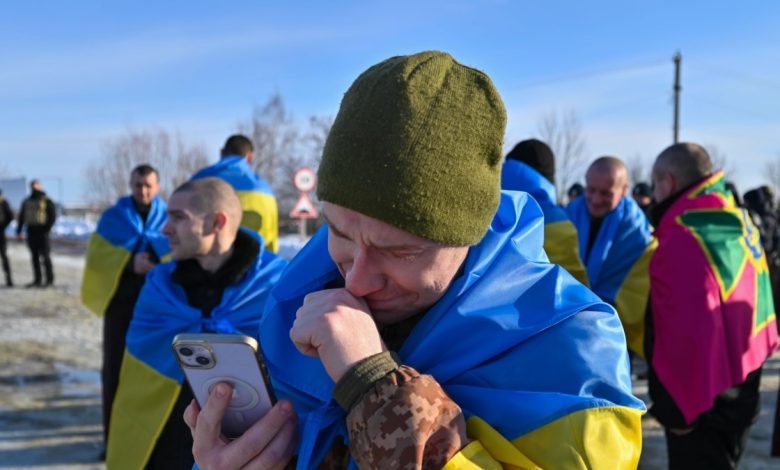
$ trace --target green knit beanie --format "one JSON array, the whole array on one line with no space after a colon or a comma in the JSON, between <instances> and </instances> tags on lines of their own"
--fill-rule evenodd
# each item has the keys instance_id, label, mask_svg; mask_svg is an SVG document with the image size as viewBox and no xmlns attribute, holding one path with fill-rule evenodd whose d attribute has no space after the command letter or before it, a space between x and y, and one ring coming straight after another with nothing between
<instances>
[{"instance_id":1,"label":"green knit beanie","mask_svg":"<svg viewBox=\"0 0 780 470\"><path fill-rule=\"evenodd\" d=\"M450 55L440 52L424 52L414 55L393 57L373 66L360 75L345 94L325 145L319 170L317 194L320 199L354 210L416 235L447 245L472 245L481 240L492 221L499 201L502 143L506 122L506 112L502 101L490 78L482 72L458 63Z\"/></svg>"}]
</instances>

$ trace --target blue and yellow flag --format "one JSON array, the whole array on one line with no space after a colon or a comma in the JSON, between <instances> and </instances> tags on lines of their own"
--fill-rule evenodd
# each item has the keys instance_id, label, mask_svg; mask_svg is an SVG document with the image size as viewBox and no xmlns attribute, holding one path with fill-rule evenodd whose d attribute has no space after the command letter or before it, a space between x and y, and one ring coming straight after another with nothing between
<instances>
[{"instance_id":1,"label":"blue and yellow flag","mask_svg":"<svg viewBox=\"0 0 780 470\"><path fill-rule=\"evenodd\" d=\"M118 389L113 406L107 451L107 467L115 469L139 469L145 466L178 398L184 377L171 348L172 341L176 334L205 332L226 333L240 333L257 338L258 327L271 287L275 284L286 265L286 261L262 249L255 263L239 282L225 289L221 302L211 313L210 318L204 318L201 311L189 305L183 288L172 281L171 276L177 266L175 262L158 265L149 274L136 305L126 341L127 346L121 369Z\"/></svg>"},{"instance_id":2,"label":"blue and yellow flag","mask_svg":"<svg viewBox=\"0 0 780 470\"><path fill-rule=\"evenodd\" d=\"M91 234L88 244L81 291L82 302L89 310L98 315L103 316L117 289L124 269L134 253L146 251L150 247L161 260L170 252L167 239L161 232L167 218L167 204L160 198L155 196L145 223L135 208L131 195L119 199L115 205L105 211L101 217L95 232Z\"/></svg>"},{"instance_id":3,"label":"blue and yellow flag","mask_svg":"<svg viewBox=\"0 0 780 470\"><path fill-rule=\"evenodd\" d=\"M579 197L566 207L566 211L576 228L579 236L579 251L584 260L591 289L604 300L616 306L625 330L629 349L644 357L644 335L645 317L649 292L649 263L657 244L651 233L651 228L647 218L635 201L629 197L623 197L617 207L605 217L589 253L587 247L591 221L588 211L585 197Z\"/></svg>"},{"instance_id":4,"label":"blue and yellow flag","mask_svg":"<svg viewBox=\"0 0 780 470\"><path fill-rule=\"evenodd\" d=\"M270 186L253 171L245 158L238 156L227 156L222 158L215 164L200 170L191 179L197 179L209 177L218 177L228 182L236 191L242 204L243 212L241 226L261 234L266 244L266 248L274 253L278 252L278 214L277 203Z\"/></svg>"},{"instance_id":5,"label":"blue and yellow flag","mask_svg":"<svg viewBox=\"0 0 780 470\"><path fill-rule=\"evenodd\" d=\"M507 190L523 191L529 193L540 206L544 215L545 228L544 249L552 263L560 265L582 283L588 286L588 280L585 268L581 260L577 238L577 232L564 210L556 204L555 186L537 171L525 163L507 158L502 166L501 185L502 189Z\"/></svg>"},{"instance_id":6,"label":"blue and yellow flag","mask_svg":"<svg viewBox=\"0 0 780 470\"><path fill-rule=\"evenodd\" d=\"M470 248L461 276L454 280L446 294L421 319L398 352L403 363L434 377L466 414L469 436L475 441L455 456L449 468L483 468L488 464L522 468L636 468L641 448L641 418L645 406L632 395L624 333L615 311L559 266L549 263L543 251L542 211L528 194L505 190L492 225L481 242ZM318 359L300 354L289 338L289 331L306 294L319 290L341 276L327 252L327 227L322 228L291 263L272 294L261 325L261 343L277 396L292 400L298 414L301 437L298 459L298 469L316 468L337 437L347 438L344 411L332 400L333 383Z\"/></svg>"}]
</instances>

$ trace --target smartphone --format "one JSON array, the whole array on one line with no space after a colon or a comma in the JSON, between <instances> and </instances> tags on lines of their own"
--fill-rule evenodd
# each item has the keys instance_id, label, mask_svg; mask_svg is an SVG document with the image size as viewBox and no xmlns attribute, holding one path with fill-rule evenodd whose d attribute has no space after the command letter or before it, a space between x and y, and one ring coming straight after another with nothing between
<instances>
[{"instance_id":1,"label":"smartphone","mask_svg":"<svg viewBox=\"0 0 780 470\"><path fill-rule=\"evenodd\" d=\"M204 407L211 391L218 383L225 382L233 386L232 398L222 421L222 434L229 438L237 438L269 411L275 402L274 396L257 341L253 337L237 334L189 334L177 334L172 343L175 356L200 407Z\"/></svg>"}]
</instances>

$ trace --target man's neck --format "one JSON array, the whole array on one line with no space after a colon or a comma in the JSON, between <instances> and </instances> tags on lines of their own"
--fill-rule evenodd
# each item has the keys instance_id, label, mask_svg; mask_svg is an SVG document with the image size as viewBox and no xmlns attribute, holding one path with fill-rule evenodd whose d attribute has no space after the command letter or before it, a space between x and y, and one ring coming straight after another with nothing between
<instances>
[{"instance_id":1,"label":"man's neck","mask_svg":"<svg viewBox=\"0 0 780 470\"><path fill-rule=\"evenodd\" d=\"M217 246L212 251L213 253L198 257L195 258L202 269L210 273L215 273L226 263L233 253L233 245L232 242L227 249Z\"/></svg>"}]
</instances>

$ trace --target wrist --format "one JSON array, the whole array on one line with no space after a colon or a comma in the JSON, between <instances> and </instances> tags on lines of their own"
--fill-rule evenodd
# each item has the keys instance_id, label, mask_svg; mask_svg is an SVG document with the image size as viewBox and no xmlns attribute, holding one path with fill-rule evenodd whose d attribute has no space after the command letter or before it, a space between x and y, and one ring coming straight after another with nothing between
<instances>
[{"instance_id":1,"label":"wrist","mask_svg":"<svg viewBox=\"0 0 780 470\"><path fill-rule=\"evenodd\" d=\"M375 383L402 365L396 353L385 351L365 358L354 365L340 378L333 390L333 397L345 411L349 412L352 408Z\"/></svg>"}]
</instances>

